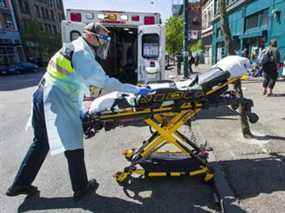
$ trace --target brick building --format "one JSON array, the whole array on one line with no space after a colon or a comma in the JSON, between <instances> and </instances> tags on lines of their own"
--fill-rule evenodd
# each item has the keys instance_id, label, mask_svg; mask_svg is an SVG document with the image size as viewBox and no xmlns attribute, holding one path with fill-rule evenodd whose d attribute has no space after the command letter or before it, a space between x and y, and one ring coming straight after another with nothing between
<instances>
[{"instance_id":1,"label":"brick building","mask_svg":"<svg viewBox=\"0 0 285 213\"><path fill-rule=\"evenodd\" d=\"M12 0L15 11L18 26L20 31L25 53L27 60L35 63L44 64L48 61L49 57L60 48L61 44L61 22L64 18L64 11L63 4L62 0Z\"/></svg>"},{"instance_id":2,"label":"brick building","mask_svg":"<svg viewBox=\"0 0 285 213\"><path fill-rule=\"evenodd\" d=\"M20 39L20 35L18 31L12 6L10 0L0 0L0 67L5 67L11 65L12 65L18 62L24 57Z\"/></svg>"}]
</instances>

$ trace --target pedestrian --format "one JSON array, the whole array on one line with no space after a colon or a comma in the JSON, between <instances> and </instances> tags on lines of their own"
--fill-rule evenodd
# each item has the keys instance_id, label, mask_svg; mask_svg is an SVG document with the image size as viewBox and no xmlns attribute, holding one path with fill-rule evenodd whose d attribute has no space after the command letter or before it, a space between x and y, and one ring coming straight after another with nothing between
<instances>
[{"instance_id":1,"label":"pedestrian","mask_svg":"<svg viewBox=\"0 0 285 213\"><path fill-rule=\"evenodd\" d=\"M194 59L195 67L198 68L200 58L198 53L196 53Z\"/></svg>"},{"instance_id":2,"label":"pedestrian","mask_svg":"<svg viewBox=\"0 0 285 213\"><path fill-rule=\"evenodd\" d=\"M261 54L259 61L263 62L262 63L262 67L264 80L263 83L263 95L272 96L273 94L273 89L275 85L276 81L278 77L278 72L277 72L280 65L280 53L277 46L277 41L278 40L274 39L270 41L270 46L265 49Z\"/></svg>"},{"instance_id":3,"label":"pedestrian","mask_svg":"<svg viewBox=\"0 0 285 213\"><path fill-rule=\"evenodd\" d=\"M189 73L190 75L193 74L192 64L194 63L194 57L193 57L191 52L190 52L188 57L189 69Z\"/></svg>"},{"instance_id":4,"label":"pedestrian","mask_svg":"<svg viewBox=\"0 0 285 213\"><path fill-rule=\"evenodd\" d=\"M250 59L249 51L246 47L242 52L242 57L244 57Z\"/></svg>"},{"instance_id":5,"label":"pedestrian","mask_svg":"<svg viewBox=\"0 0 285 213\"><path fill-rule=\"evenodd\" d=\"M111 33L103 26L95 22L87 25L84 29L83 35L59 50L51 59L48 65L47 70L33 95L33 104L32 109L31 122L34 132L33 142L30 147L20 167L12 185L7 190L6 195L11 196L16 196L20 194L26 194L31 195L38 192L38 188L32 185L50 149L52 155L63 153L67 161L73 194L74 201L78 201L95 190L98 184L94 178L88 181L84 158L82 118L84 118L83 101L83 97L86 90L90 85L110 90L139 94L143 95L148 93L149 89L128 84L124 84L114 78L108 77L98 62L96 61L95 56L101 58L102 60L106 59L111 38L108 34Z\"/></svg>"}]
</instances>

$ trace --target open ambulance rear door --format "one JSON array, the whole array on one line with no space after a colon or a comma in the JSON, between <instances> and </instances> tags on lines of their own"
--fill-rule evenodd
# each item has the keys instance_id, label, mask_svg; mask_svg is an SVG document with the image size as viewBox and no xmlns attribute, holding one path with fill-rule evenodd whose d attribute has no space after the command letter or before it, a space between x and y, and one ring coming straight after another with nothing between
<instances>
[{"instance_id":1,"label":"open ambulance rear door","mask_svg":"<svg viewBox=\"0 0 285 213\"><path fill-rule=\"evenodd\" d=\"M139 25L138 40L138 81L142 83L148 83L146 82L165 80L165 29L163 25Z\"/></svg>"},{"instance_id":2,"label":"open ambulance rear door","mask_svg":"<svg viewBox=\"0 0 285 213\"><path fill-rule=\"evenodd\" d=\"M84 28L85 25L86 27L86 24L81 22L76 22L62 21L61 25L62 29L62 39L63 45L72 41L76 39L82 35Z\"/></svg>"}]
</instances>

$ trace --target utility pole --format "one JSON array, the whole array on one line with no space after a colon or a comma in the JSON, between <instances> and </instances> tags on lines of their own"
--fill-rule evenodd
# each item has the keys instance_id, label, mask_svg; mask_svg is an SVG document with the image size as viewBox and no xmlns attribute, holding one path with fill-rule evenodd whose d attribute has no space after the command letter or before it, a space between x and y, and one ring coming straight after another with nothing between
<instances>
[{"instance_id":1,"label":"utility pole","mask_svg":"<svg viewBox=\"0 0 285 213\"><path fill-rule=\"evenodd\" d=\"M184 20L184 33L183 50L183 64L184 78L188 78L189 77L188 62L188 54L189 56L188 47L188 39L189 25L189 21L188 4L188 0L184 0L183 8Z\"/></svg>"}]
</instances>

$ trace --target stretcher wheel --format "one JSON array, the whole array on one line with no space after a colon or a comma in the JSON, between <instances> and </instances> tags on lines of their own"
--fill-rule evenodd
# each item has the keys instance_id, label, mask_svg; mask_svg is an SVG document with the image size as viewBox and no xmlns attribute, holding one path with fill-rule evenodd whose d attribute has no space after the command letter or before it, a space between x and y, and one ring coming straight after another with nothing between
<instances>
[{"instance_id":1,"label":"stretcher wheel","mask_svg":"<svg viewBox=\"0 0 285 213\"><path fill-rule=\"evenodd\" d=\"M126 160L131 161L133 156L134 156L135 150L136 149L128 149L124 151L123 154L125 156Z\"/></svg>"},{"instance_id":2,"label":"stretcher wheel","mask_svg":"<svg viewBox=\"0 0 285 213\"><path fill-rule=\"evenodd\" d=\"M116 180L119 185L123 185L129 180L130 174L125 172L117 172L114 176Z\"/></svg>"},{"instance_id":3,"label":"stretcher wheel","mask_svg":"<svg viewBox=\"0 0 285 213\"><path fill-rule=\"evenodd\" d=\"M231 109L234 111L236 111L239 107L239 103L234 103L230 105Z\"/></svg>"}]
</instances>

